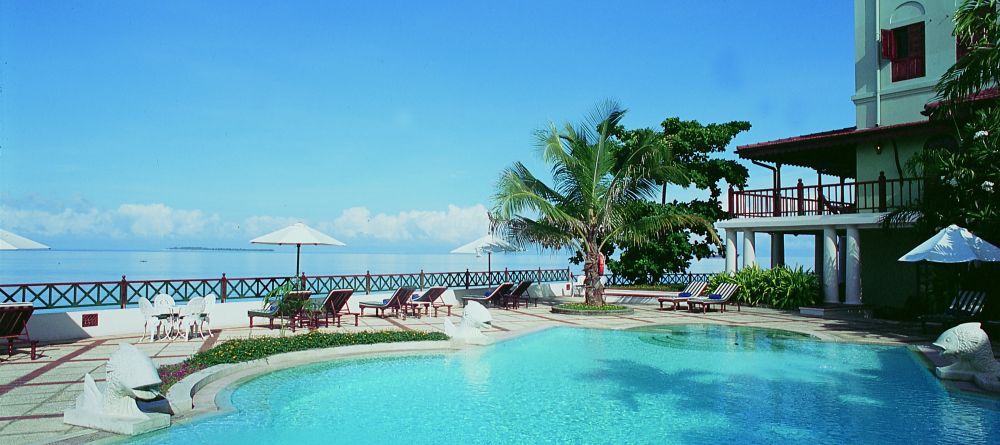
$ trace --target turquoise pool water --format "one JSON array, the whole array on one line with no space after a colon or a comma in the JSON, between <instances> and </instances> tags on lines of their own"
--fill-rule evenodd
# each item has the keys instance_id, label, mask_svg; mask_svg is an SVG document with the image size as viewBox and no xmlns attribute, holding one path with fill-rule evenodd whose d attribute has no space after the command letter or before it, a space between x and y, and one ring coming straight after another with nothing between
<instances>
[{"instance_id":1,"label":"turquoise pool water","mask_svg":"<svg viewBox=\"0 0 1000 445\"><path fill-rule=\"evenodd\" d=\"M134 439L136 443L160 444L393 443L441 444L518 443L817 443L832 444L997 443L1000 433L1000 400L949 393L906 348L820 342L781 331L706 325L686 325L623 331L557 328L479 349L454 354L346 361L314 365L265 375L240 386L231 396L237 410Z\"/></svg>"}]
</instances>

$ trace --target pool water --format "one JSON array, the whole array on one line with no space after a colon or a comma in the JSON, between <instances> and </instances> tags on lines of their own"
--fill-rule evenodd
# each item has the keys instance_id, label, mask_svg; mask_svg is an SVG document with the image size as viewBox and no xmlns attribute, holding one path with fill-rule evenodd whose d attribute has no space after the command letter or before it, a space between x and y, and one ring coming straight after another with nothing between
<instances>
[{"instance_id":1,"label":"pool water","mask_svg":"<svg viewBox=\"0 0 1000 445\"><path fill-rule=\"evenodd\" d=\"M519 443L818 443L833 444L856 443L996 443L1000 435L1000 400L948 392L909 349L815 341L806 336L781 331L708 325L681 325L625 331L556 328L482 348L450 354L343 361L319 364L272 373L247 382L231 394L236 411L199 420L133 439L137 443L161 444L394 443L438 444Z\"/></svg>"}]
</instances>

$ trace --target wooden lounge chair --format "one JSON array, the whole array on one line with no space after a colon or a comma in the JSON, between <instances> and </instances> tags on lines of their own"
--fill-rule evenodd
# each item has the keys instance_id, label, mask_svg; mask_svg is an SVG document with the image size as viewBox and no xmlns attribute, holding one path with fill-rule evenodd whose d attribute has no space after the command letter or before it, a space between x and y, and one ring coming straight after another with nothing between
<instances>
[{"instance_id":1,"label":"wooden lounge chair","mask_svg":"<svg viewBox=\"0 0 1000 445\"><path fill-rule=\"evenodd\" d=\"M429 314L431 308L434 308L434 317L438 316L438 309L442 307L447 308L447 315L450 316L452 305L445 303L441 297L448 288L447 286L436 286L429 289L421 295L419 299L412 300L406 304L413 309L415 315L418 315L422 307L425 314Z\"/></svg>"},{"instance_id":2,"label":"wooden lounge chair","mask_svg":"<svg viewBox=\"0 0 1000 445\"><path fill-rule=\"evenodd\" d=\"M660 305L660 310L665 310L664 303L671 303L670 310L676 310L681 302L686 303L692 298L699 298L709 283L702 281L693 281L682 291L675 295L671 295L660 297L657 299Z\"/></svg>"},{"instance_id":3,"label":"wooden lounge chair","mask_svg":"<svg viewBox=\"0 0 1000 445\"><path fill-rule=\"evenodd\" d=\"M343 315L353 315L355 319L355 326L359 326L359 318L360 314L351 312L348 302L354 291L353 289L337 289L329 292L327 296L324 300L320 309L312 313L316 325L318 326L321 320L326 326L330 326L330 318L332 317L337 327L341 327L341 319Z\"/></svg>"},{"instance_id":4,"label":"wooden lounge chair","mask_svg":"<svg viewBox=\"0 0 1000 445\"><path fill-rule=\"evenodd\" d=\"M693 298L688 299L688 309L691 310L701 304L703 314L707 312L709 305L720 305L720 312L725 312L726 306L739 288L738 284L730 283L723 283L718 286L714 292L705 297ZM740 308L739 302L737 299L738 312Z\"/></svg>"},{"instance_id":5,"label":"wooden lounge chair","mask_svg":"<svg viewBox=\"0 0 1000 445\"><path fill-rule=\"evenodd\" d=\"M486 295L481 297L473 296L468 296L462 297L463 302L463 306L468 304L469 301L475 301L486 306L492 304L497 307L497 302L502 300L503 296L509 292L513 286L514 283L506 282L503 283Z\"/></svg>"},{"instance_id":6,"label":"wooden lounge chair","mask_svg":"<svg viewBox=\"0 0 1000 445\"><path fill-rule=\"evenodd\" d=\"M8 346L8 356L13 355L15 348L15 341L23 339L30 347L30 354L31 360L37 359L37 341L31 340L28 331L27 323L34 311L34 306L30 303L2 303L0 306L0 338L7 338Z\"/></svg>"},{"instance_id":7,"label":"wooden lounge chair","mask_svg":"<svg viewBox=\"0 0 1000 445\"><path fill-rule=\"evenodd\" d=\"M506 309L510 304L515 308L519 308L521 300L524 299L527 308L528 300L530 297L528 290L533 282L529 280L525 280L518 283L509 294L503 296L503 305ZM537 307L537 298L535 303Z\"/></svg>"},{"instance_id":8,"label":"wooden lounge chair","mask_svg":"<svg viewBox=\"0 0 1000 445\"><path fill-rule=\"evenodd\" d=\"M981 313L986 300L986 293L982 291L971 291L965 290L958 293L944 313L924 315L918 318L921 320L922 331L926 333L926 326L928 323L935 324L939 324L943 327L954 326L973 319Z\"/></svg>"},{"instance_id":9,"label":"wooden lounge chair","mask_svg":"<svg viewBox=\"0 0 1000 445\"><path fill-rule=\"evenodd\" d=\"M402 314L402 318L406 318L406 304L410 299L416 288L408 288L404 287L397 290L392 297L382 303L363 303L359 304L362 317L366 308L374 308L376 312L375 316L386 317L385 313L387 309L392 309L398 317Z\"/></svg>"},{"instance_id":10,"label":"wooden lounge chair","mask_svg":"<svg viewBox=\"0 0 1000 445\"><path fill-rule=\"evenodd\" d=\"M269 319L269 328L274 328L273 323L276 318L280 320L286 318L290 320L292 329L294 332L297 322L304 316L300 311L296 311L285 309L287 303L297 300L301 301L309 299L312 295L312 291L292 291L285 294L282 298L280 302L272 302L260 310L252 310L247 312L250 319L250 328L254 327L254 318L259 317Z\"/></svg>"}]
</instances>

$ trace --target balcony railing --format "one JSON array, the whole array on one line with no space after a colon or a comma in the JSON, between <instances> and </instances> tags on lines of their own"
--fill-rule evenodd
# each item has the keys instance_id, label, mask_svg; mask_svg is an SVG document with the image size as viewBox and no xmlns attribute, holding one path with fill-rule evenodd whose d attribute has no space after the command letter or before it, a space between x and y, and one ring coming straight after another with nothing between
<instances>
[{"instance_id":1,"label":"balcony railing","mask_svg":"<svg viewBox=\"0 0 1000 445\"><path fill-rule=\"evenodd\" d=\"M886 212L907 205L916 203L923 194L923 180L918 178L888 179L882 171L876 181L846 182L805 186L800 178L796 186L775 189L739 190L729 189L729 215L734 218L775 217Z\"/></svg>"},{"instance_id":2,"label":"balcony railing","mask_svg":"<svg viewBox=\"0 0 1000 445\"><path fill-rule=\"evenodd\" d=\"M124 275L120 281L19 284L0 284L0 303L15 302L29 302L38 308L73 308L111 306L125 307L136 303L143 297L150 299L160 293L166 293L178 301L186 301L191 298L214 293L224 302L231 299L261 298L276 288L290 282L295 277L265 277L231 278L222 273L221 278L164 280L128 280ZM393 274L371 274L312 276L300 276L306 288L316 293L326 293L334 289L353 289L357 292L369 293L394 290L405 286L423 289L432 286L448 286L453 288L490 286L507 281L516 282L524 280L535 281L539 283L569 281L570 269L538 269L480 271L424 272Z\"/></svg>"}]
</instances>

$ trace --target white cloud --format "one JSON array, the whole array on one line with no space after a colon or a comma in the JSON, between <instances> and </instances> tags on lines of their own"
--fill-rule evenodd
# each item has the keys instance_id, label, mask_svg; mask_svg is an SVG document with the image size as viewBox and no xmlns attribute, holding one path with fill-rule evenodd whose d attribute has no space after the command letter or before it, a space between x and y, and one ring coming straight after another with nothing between
<instances>
[{"instance_id":1,"label":"white cloud","mask_svg":"<svg viewBox=\"0 0 1000 445\"><path fill-rule=\"evenodd\" d=\"M207 215L199 210L174 209L163 204L122 204L116 209L104 210L93 207L79 210L70 208L59 210L29 210L0 206L0 225L10 230L51 236L64 235L102 235L116 238L131 235L144 238L184 237L198 235L210 235L219 233L221 219L217 214Z\"/></svg>"},{"instance_id":2,"label":"white cloud","mask_svg":"<svg viewBox=\"0 0 1000 445\"><path fill-rule=\"evenodd\" d=\"M209 214L199 209L176 209L161 203L136 204L127 202L113 209L56 207L41 209L0 206L0 227L27 235L62 236L79 236L146 239L187 238L241 239L258 236L303 220L293 217L262 215L251 216L241 220L224 220L217 214ZM460 244L484 235L488 228L487 208L480 204L468 207L449 206L442 210L410 210L394 214L384 213L373 214L367 207L348 208L332 221L314 221L314 227L335 237L364 238L385 241L427 241Z\"/></svg>"},{"instance_id":3,"label":"white cloud","mask_svg":"<svg viewBox=\"0 0 1000 445\"><path fill-rule=\"evenodd\" d=\"M207 227L209 232L215 232L221 222L218 215L207 216L199 210L188 210L174 209L162 204L123 204L117 210L118 215L127 220L131 220L130 229L132 234L142 237L158 237L204 235Z\"/></svg>"},{"instance_id":4,"label":"white cloud","mask_svg":"<svg viewBox=\"0 0 1000 445\"><path fill-rule=\"evenodd\" d=\"M355 207L346 209L330 224L322 224L319 228L332 232L335 236L354 237L366 237L389 241L414 240L444 241L454 243L473 239L486 233L489 223L485 206L480 204L464 208L451 205L445 211L431 210L413 210L392 214L380 213L373 215L370 210L364 207Z\"/></svg>"},{"instance_id":5,"label":"white cloud","mask_svg":"<svg viewBox=\"0 0 1000 445\"><path fill-rule=\"evenodd\" d=\"M47 235L78 235L101 234L119 237L122 233L114 227L113 214L106 212L102 212L93 207L87 210L77 210L66 208L60 211L55 211L14 208L0 205L0 224L3 228L18 232L33 233Z\"/></svg>"}]
</instances>

